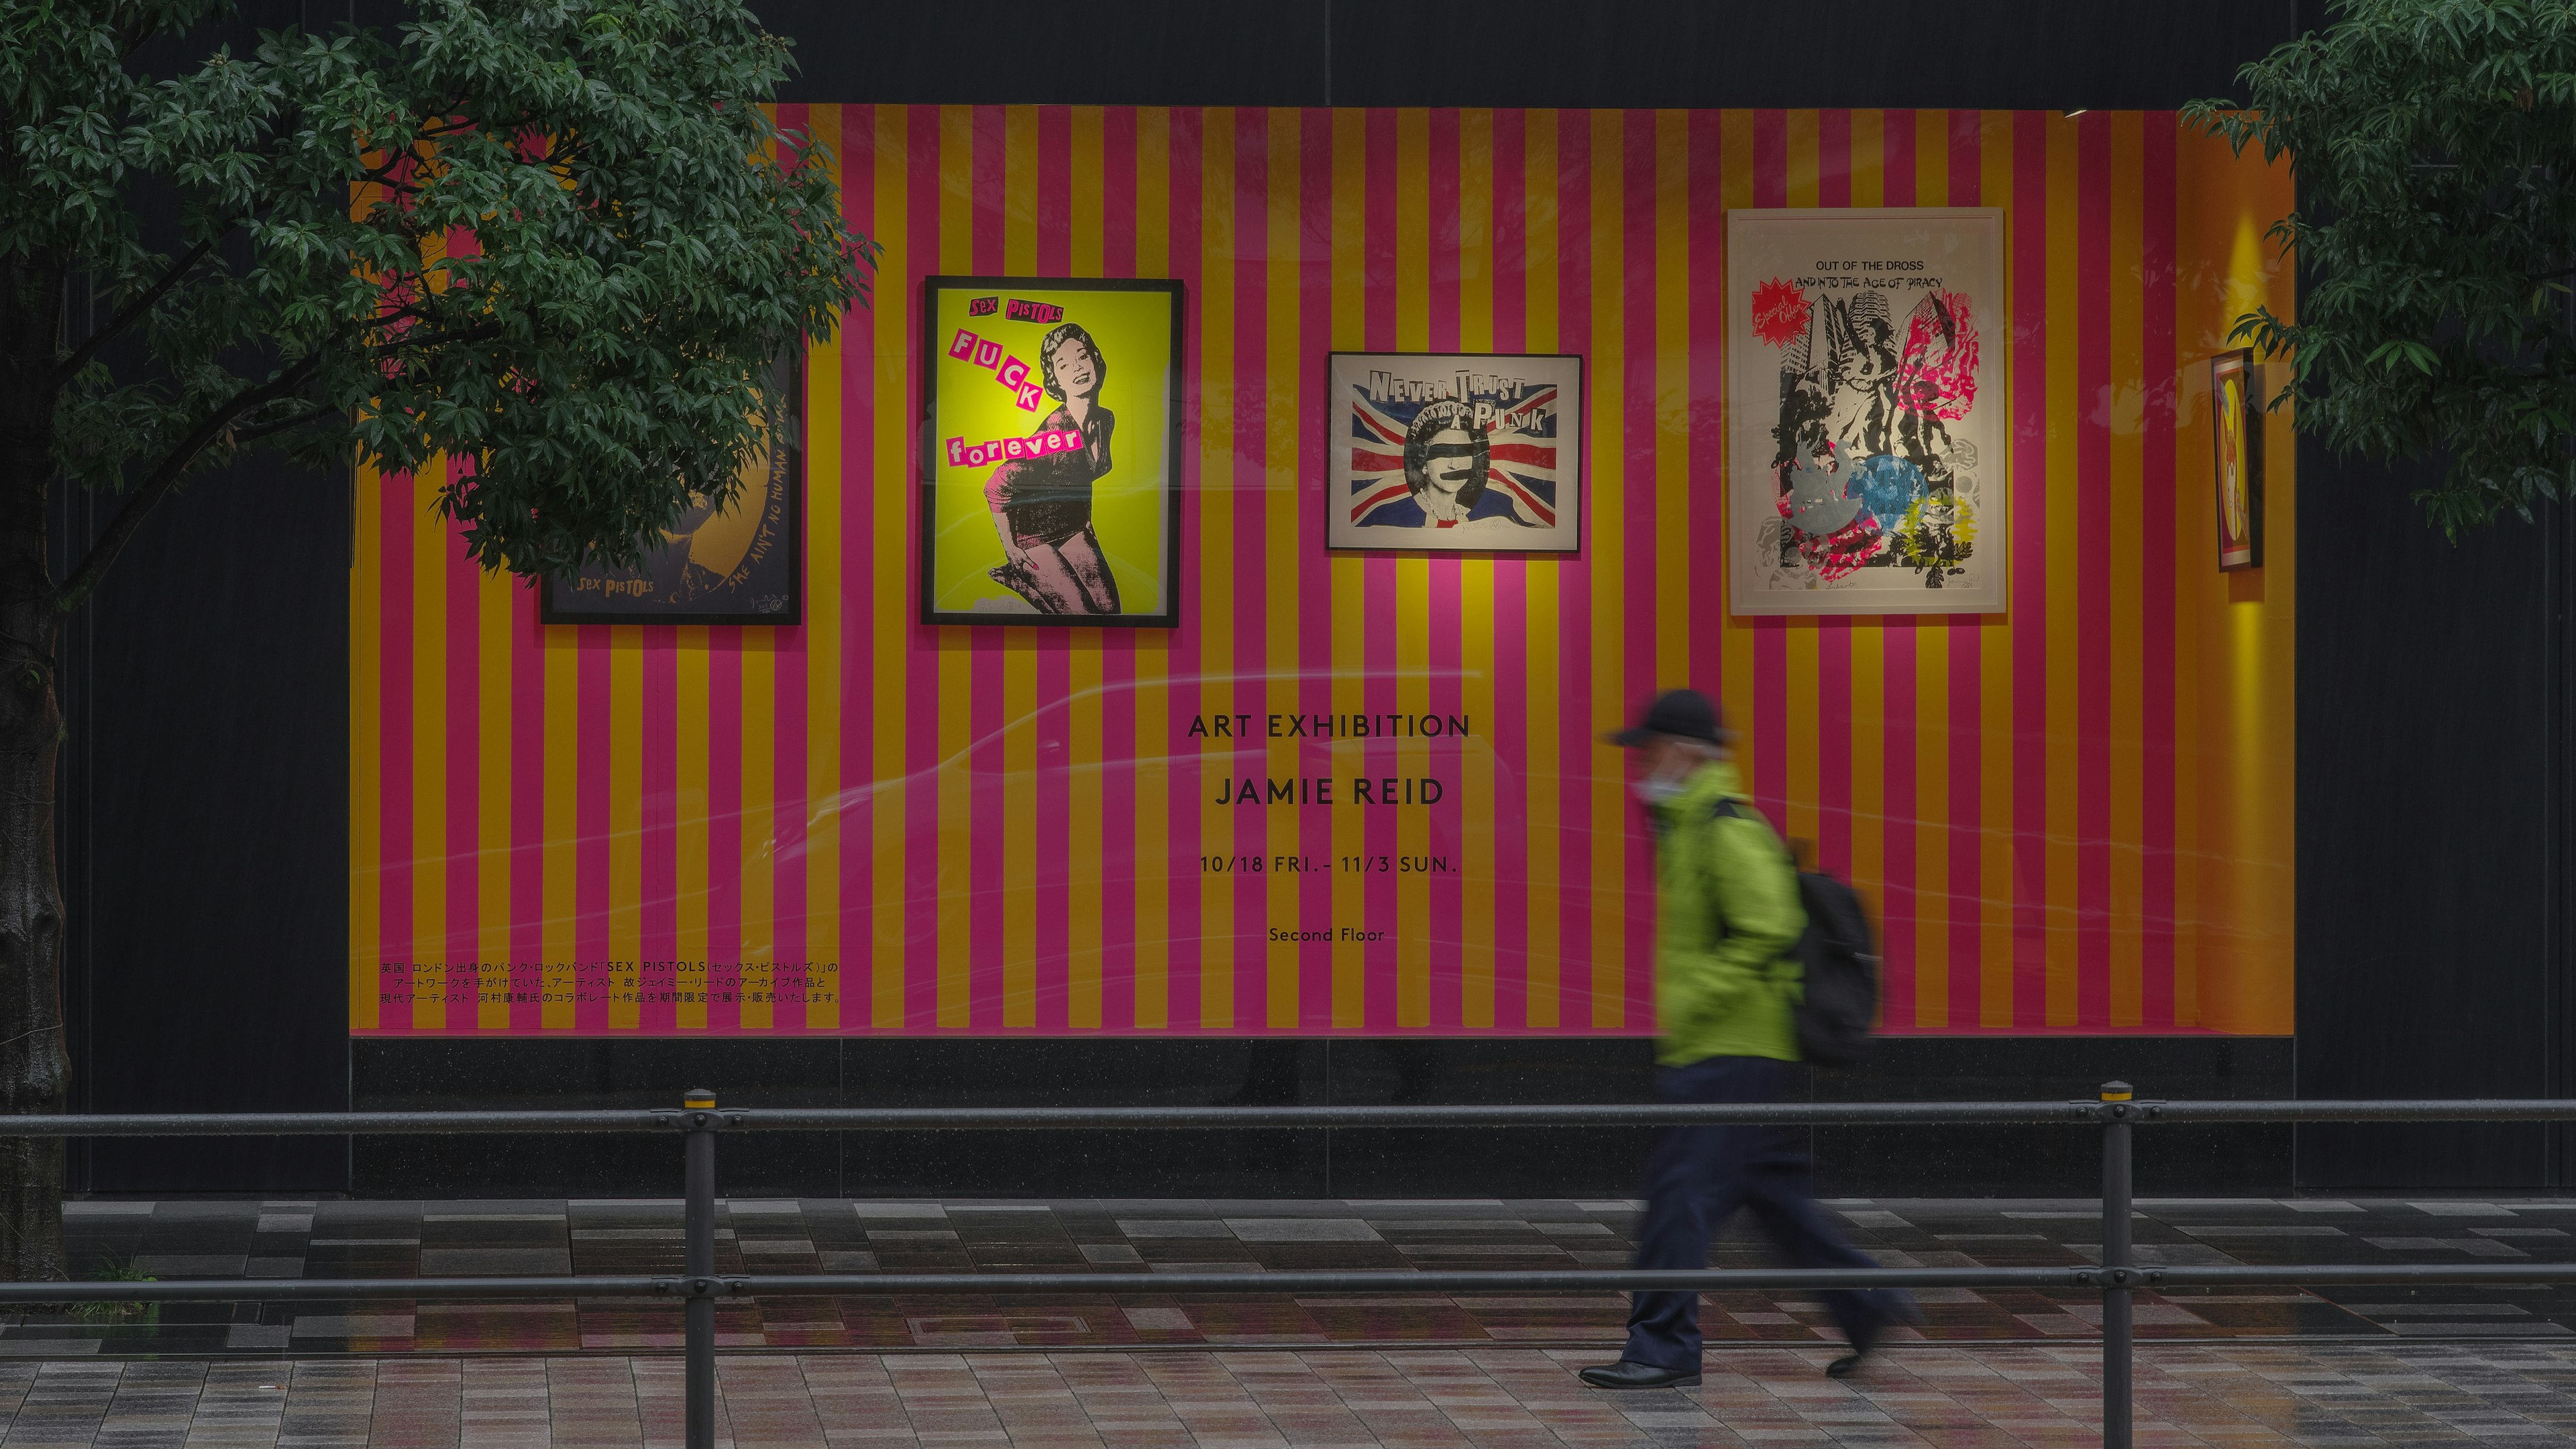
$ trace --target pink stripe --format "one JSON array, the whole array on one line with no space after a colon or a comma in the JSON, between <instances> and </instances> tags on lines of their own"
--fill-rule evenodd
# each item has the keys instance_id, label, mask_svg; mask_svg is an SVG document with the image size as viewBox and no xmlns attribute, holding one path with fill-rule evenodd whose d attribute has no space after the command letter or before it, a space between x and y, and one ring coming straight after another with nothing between
<instances>
[{"instance_id":1,"label":"pink stripe","mask_svg":"<svg viewBox=\"0 0 2576 1449\"><path fill-rule=\"evenodd\" d=\"M1364 169L1362 348L1388 351L1396 347L1397 227L1396 113L1382 108L1367 111ZM1396 701L1391 673L1396 664L1393 622L1397 605L1394 560L1372 553L1361 562L1362 710L1374 716L1393 711ZM1394 1031L1398 1021L1397 979L1400 954L1382 943L1362 947L1364 1029L1380 1033ZM1391 860L1396 847L1393 818L1386 810L1362 808L1362 848L1369 861ZM1363 880L1363 916L1371 926L1397 919L1396 891L1391 876L1370 873ZM1381 746L1371 742L1357 751L1361 774L1380 779L1391 773L1392 756Z\"/></svg>"},{"instance_id":2,"label":"pink stripe","mask_svg":"<svg viewBox=\"0 0 2576 1449\"><path fill-rule=\"evenodd\" d=\"M774 652L773 777L769 858L772 872L773 928L773 1022L780 1033L810 1030L813 1018L805 991L810 955L808 870L810 865L808 806L810 800L808 743L809 693L808 629L801 627L765 629Z\"/></svg>"},{"instance_id":3,"label":"pink stripe","mask_svg":"<svg viewBox=\"0 0 2576 1449\"><path fill-rule=\"evenodd\" d=\"M1267 504L1265 454L1268 432L1268 235L1269 111L1245 106L1234 111L1235 326L1232 409L1235 420L1227 481L1235 504L1230 583L1236 686L1234 707L1259 730L1272 706L1267 675ZM1234 877L1233 939L1218 948L1232 973L1237 1026L1248 1031L1268 1031L1268 872ZM1268 856L1271 811L1265 806L1235 809L1235 854ZM1265 745L1241 756L1242 772L1266 779L1268 755Z\"/></svg>"},{"instance_id":4,"label":"pink stripe","mask_svg":"<svg viewBox=\"0 0 2576 1449\"><path fill-rule=\"evenodd\" d=\"M452 537L447 553L446 706L445 892L446 896L444 958L451 968L442 1020L448 1030L473 1030L478 1023L479 972L460 988L453 968L479 965L479 906L480 850L478 804L480 797L480 570L463 549L458 526L442 523L440 528ZM470 474L470 463L460 459L449 466Z\"/></svg>"},{"instance_id":5,"label":"pink stripe","mask_svg":"<svg viewBox=\"0 0 2576 1449\"><path fill-rule=\"evenodd\" d=\"M1891 1030L1910 1030L1918 1018L1918 905L1916 900L1917 750L1917 618L1891 615L1883 624L1884 740L1882 775L1882 838L1885 1001L1884 1018Z\"/></svg>"},{"instance_id":6,"label":"pink stripe","mask_svg":"<svg viewBox=\"0 0 2576 1449\"><path fill-rule=\"evenodd\" d=\"M2014 863L2013 1028L2040 1029L2046 1026L2047 786L2048 555L2046 282L2048 234L2047 120L2040 112L2015 113L2012 270L2014 454L2011 492L2014 683Z\"/></svg>"},{"instance_id":7,"label":"pink stripe","mask_svg":"<svg viewBox=\"0 0 2576 1449\"><path fill-rule=\"evenodd\" d=\"M2077 680L2077 1025L2096 1031L2108 1027L2110 953L2111 544L2110 425L2102 407L2080 408L2077 424L2077 623L2076 658ZM2077 399L2107 398L2110 388L2111 114L2094 111L2078 119Z\"/></svg>"},{"instance_id":8,"label":"pink stripe","mask_svg":"<svg viewBox=\"0 0 2576 1449\"><path fill-rule=\"evenodd\" d=\"M743 630L737 626L709 628L708 823L708 1032L719 1036L740 1031L741 964L744 946L742 877L743 839Z\"/></svg>"},{"instance_id":9,"label":"pink stripe","mask_svg":"<svg viewBox=\"0 0 2576 1449\"><path fill-rule=\"evenodd\" d=\"M1950 1027L1955 1030L1978 1030L1983 1018L1983 870L1984 848L1982 741L1984 734L1982 683L1984 630L1999 626L1996 617L1950 616L1941 621L1949 640L1948 750ZM1977 111L1955 110L1947 112L1948 204L1978 206L1982 195L1982 115ZM2018 611L2023 602L2016 592L2009 605Z\"/></svg>"},{"instance_id":10,"label":"pink stripe","mask_svg":"<svg viewBox=\"0 0 2576 1449\"><path fill-rule=\"evenodd\" d=\"M1886 110L1882 117L1881 163L1883 204L1892 207L1917 205L1916 157L1918 117L1914 110Z\"/></svg>"},{"instance_id":11,"label":"pink stripe","mask_svg":"<svg viewBox=\"0 0 2576 1449\"><path fill-rule=\"evenodd\" d=\"M1005 748L1004 629L975 627L950 645L966 651L968 672L968 881L944 887L968 893L968 1029L978 1034L999 1033L1004 1021L1005 949L1001 926L1007 911L1004 838L1017 789L1009 776ZM1007 147L1004 107L981 104L973 108L970 249L978 275L996 275L1003 272Z\"/></svg>"},{"instance_id":12,"label":"pink stripe","mask_svg":"<svg viewBox=\"0 0 2576 1449\"><path fill-rule=\"evenodd\" d=\"M1563 906L1559 1018L1571 1031L1592 1031L1591 982L1593 880L1591 846L1594 724L1587 682L1559 693L1559 851ZM1558 195L1562 348L1569 352L1592 355L1591 309L1593 304L1591 114L1582 111L1559 112ZM1564 680L1588 682L1594 676L1591 644L1594 553L1587 535L1586 550L1560 570L1560 655ZM1597 388L1585 389L1583 434L1589 446L1599 447L1605 419ZM1597 523L1599 514L1587 506L1588 524ZM1585 459L1573 463L1591 477Z\"/></svg>"},{"instance_id":13,"label":"pink stripe","mask_svg":"<svg viewBox=\"0 0 2576 1449\"><path fill-rule=\"evenodd\" d=\"M1204 589L1203 510L1197 502L1207 483L1199 463L1203 423L1199 403L1204 394L1201 312L1203 305L1202 110L1176 108L1170 113L1169 256L1173 272L1185 285L1183 478L1181 624L1171 640L1168 731L1173 735L1175 766L1168 799L1170 862L1184 867L1201 853L1200 805L1206 783L1201 772L1180 765L1186 745L1178 736L1205 702L1199 682L1203 664L1203 616L1199 607ZM1197 878L1178 872L1169 884L1168 1016L1177 1031L1199 1031L1202 1012L1202 971L1206 969L1204 919ZM1139 861L1140 870L1171 870L1163 862Z\"/></svg>"},{"instance_id":14,"label":"pink stripe","mask_svg":"<svg viewBox=\"0 0 2576 1449\"><path fill-rule=\"evenodd\" d=\"M421 953L414 932L414 715L413 638L415 529L420 525L414 477L407 473L381 479L382 584L378 645L380 689L379 954L382 964L401 966L400 972L378 972L379 982L396 983L405 1000L425 988L409 967ZM409 1006L382 1002L380 1019L386 1032L409 1033L413 1018Z\"/></svg>"},{"instance_id":15,"label":"pink stripe","mask_svg":"<svg viewBox=\"0 0 2576 1449\"><path fill-rule=\"evenodd\" d=\"M900 969L899 962L877 962L874 953L873 863L876 802L875 753L877 722L876 577L874 503L882 487L901 486L901 477L882 481L875 472L875 318L853 311L844 322L840 404L842 415L841 479L833 480L809 473L809 488L840 485L843 500L839 546L843 573L841 609L840 790L829 825L839 838L839 922L842 1032L849 1035L872 1027L875 972ZM878 119L874 106L854 105L842 109L843 209L848 225L873 239L877 234L873 205L879 161L901 167L903 157L880 158L874 145ZM890 305L882 291L873 306Z\"/></svg>"},{"instance_id":16,"label":"pink stripe","mask_svg":"<svg viewBox=\"0 0 2576 1449\"><path fill-rule=\"evenodd\" d=\"M536 586L520 585L511 594L512 759L510 849L512 986L515 1000L510 1014L513 1030L542 1031L545 1003L533 999L543 993L545 960L544 807L546 682L542 655L547 632L540 623L539 594Z\"/></svg>"},{"instance_id":17,"label":"pink stripe","mask_svg":"<svg viewBox=\"0 0 2576 1449\"><path fill-rule=\"evenodd\" d=\"M1529 1029L1529 841L1527 837L1528 764L1525 731L1519 727L1528 700L1526 561L1509 555L1495 562L1493 612L1496 720L1479 724L1481 743L1495 754L1494 850L1496 975L1495 1028L1503 1032ZM1493 118L1494 346L1508 355L1527 348L1526 112L1498 110Z\"/></svg>"},{"instance_id":18,"label":"pink stripe","mask_svg":"<svg viewBox=\"0 0 2576 1449\"><path fill-rule=\"evenodd\" d=\"M1034 879L1035 1030L1059 1034L1069 1030L1070 958L1070 865L1075 849L1094 856L1097 847L1088 820L1077 830L1073 817L1068 752L1045 745L1069 736L1072 634L1059 628L1038 632L1035 650L1035 731L1040 744L1033 796ZM1038 108L1038 173L1034 184L1037 270L1043 275L1062 275L1070 272L1071 222L1071 116L1066 107L1048 106Z\"/></svg>"},{"instance_id":19,"label":"pink stripe","mask_svg":"<svg viewBox=\"0 0 2576 1449\"><path fill-rule=\"evenodd\" d=\"M584 1031L605 1031L608 1026L608 916L611 888L609 850L611 800L609 678L607 625L575 628L575 746L574 939L577 1027ZM739 758L719 750L717 759Z\"/></svg>"},{"instance_id":20,"label":"pink stripe","mask_svg":"<svg viewBox=\"0 0 2576 1449\"><path fill-rule=\"evenodd\" d=\"M1751 737L1751 789L1756 802L1778 826L1787 821L1788 708L1786 652L1788 621L1776 615L1748 620L1752 632L1754 701ZM1755 206L1773 208L1786 206L1786 113L1778 110L1756 110L1752 115L1753 189Z\"/></svg>"},{"instance_id":21,"label":"pink stripe","mask_svg":"<svg viewBox=\"0 0 2576 1449\"><path fill-rule=\"evenodd\" d=\"M1331 336L1331 288L1333 221L1333 137L1330 111L1311 109L1301 112L1299 266L1299 378L1304 382L1298 432L1301 481L1297 511L1300 605L1297 627L1299 680L1291 705L1310 717L1332 714L1332 581L1321 507L1308 506L1328 471L1326 439L1335 403L1323 383ZM1332 1028L1332 948L1327 942L1309 942L1299 947L1299 1019L1302 1030L1321 1032ZM1324 857L1336 867L1331 807L1309 807L1301 818L1303 854ZM1329 923L1332 915L1332 873L1310 871L1299 888L1300 920ZM1335 774L1329 738L1310 737L1297 753L1299 774L1328 779Z\"/></svg>"},{"instance_id":22,"label":"pink stripe","mask_svg":"<svg viewBox=\"0 0 2576 1449\"><path fill-rule=\"evenodd\" d=\"M2142 1026L2150 1030L2175 1027L2175 750L2176 408L2176 235L2175 118L2168 112L2149 112L2144 121L2143 376L2147 380L2143 470L2143 819Z\"/></svg>"},{"instance_id":23,"label":"pink stripe","mask_svg":"<svg viewBox=\"0 0 2576 1449\"><path fill-rule=\"evenodd\" d=\"M1722 113L1702 109L1689 113L1688 312L1687 394L1693 402L1688 463L1690 484L1689 527L1691 555L1709 567L1714 586L1693 591L1689 683L1720 700L1731 721L1740 719L1745 700L1724 700L1724 647L1728 583L1724 504L1725 280Z\"/></svg>"},{"instance_id":24,"label":"pink stripe","mask_svg":"<svg viewBox=\"0 0 2576 1449\"><path fill-rule=\"evenodd\" d=\"M1428 338L1431 351L1456 351L1460 347L1461 245L1459 115L1454 109L1434 109L1428 116ZM1433 874L1426 884L1427 934L1423 949L1430 979L1428 1029L1435 1033L1456 1033L1464 1027L1464 984L1462 895L1458 873ZM1427 708L1444 717L1463 713L1463 608L1461 562L1456 556L1435 556L1428 561ZM1453 872L1462 868L1469 843L1463 838L1463 755L1459 741L1443 734L1426 752L1430 776L1444 783L1443 801L1426 811L1428 853L1447 860ZM1472 848L1486 850L1490 842L1477 841Z\"/></svg>"},{"instance_id":25,"label":"pink stripe","mask_svg":"<svg viewBox=\"0 0 2576 1449\"><path fill-rule=\"evenodd\" d=\"M1623 696L1642 703L1656 688L1685 682L1657 677L1659 630L1656 555L1661 526L1657 472L1660 462L1656 412L1660 357L1656 309L1656 244L1659 233L1656 116L1651 110L1629 110L1622 117L1623 264L1617 279L1623 325L1623 407L1626 557L1621 584L1624 623ZM1652 1026L1654 898L1653 842L1646 829L1623 829L1626 1026Z\"/></svg>"},{"instance_id":26,"label":"pink stripe","mask_svg":"<svg viewBox=\"0 0 2576 1449\"><path fill-rule=\"evenodd\" d=\"M1851 111L1845 109L1828 109L1818 112L1819 140L1819 205L1825 207L1849 207L1852 203Z\"/></svg>"},{"instance_id":27,"label":"pink stripe","mask_svg":"<svg viewBox=\"0 0 2576 1449\"><path fill-rule=\"evenodd\" d=\"M1891 1029L1911 1029L1918 1017L1920 933L1918 893L1917 829L1920 812L1917 777L1918 627L1940 627L1938 619L1927 625L1912 615L1888 618L1884 635L1885 712L1887 721L1883 775L1883 848L1886 996L1884 1017ZM1889 206L1917 205L1915 157L1917 118L1912 110L1890 110L1883 114L1881 152L1883 202Z\"/></svg>"},{"instance_id":28,"label":"pink stripe","mask_svg":"<svg viewBox=\"0 0 2576 1449\"><path fill-rule=\"evenodd\" d=\"M941 700L939 690L939 657L946 642L943 632L916 622L907 627L907 708L905 714L905 960L880 966L903 971L906 1031L931 1032L938 1028L941 882L938 857ZM930 105L907 109L907 244L896 256L906 279L900 294L907 311L906 337L918 335L923 277L939 271L942 138L940 109ZM906 367L907 416L918 417L923 401L917 367ZM921 500L918 487L907 487L908 539L919 537ZM907 457L907 478L918 462Z\"/></svg>"},{"instance_id":29,"label":"pink stripe","mask_svg":"<svg viewBox=\"0 0 2576 1449\"><path fill-rule=\"evenodd\" d=\"M1134 1030L1137 1024L1135 969L1137 931L1137 777L1132 762L1102 772L1102 1026L1107 1031ZM1104 269L1109 276L1135 275L1138 146L1134 108L1117 106L1104 112ZM1134 693L1136 630L1109 630L1103 648L1102 735L1105 753L1115 760L1123 750L1131 762L1137 737Z\"/></svg>"},{"instance_id":30,"label":"pink stripe","mask_svg":"<svg viewBox=\"0 0 2576 1449\"><path fill-rule=\"evenodd\" d=\"M1948 749L1950 1028L1965 1032L1979 1029L1983 1021L1984 873L1982 666L1986 624L1975 616L1950 616L1943 621L1949 646Z\"/></svg>"},{"instance_id":31,"label":"pink stripe","mask_svg":"<svg viewBox=\"0 0 2576 1449\"><path fill-rule=\"evenodd\" d=\"M676 1003L668 998L676 988L678 803L677 796L677 641L672 628L645 628L641 660L640 839L640 938L646 999L639 1014L640 1027L646 1032L665 1033L676 1030Z\"/></svg>"}]
</instances>

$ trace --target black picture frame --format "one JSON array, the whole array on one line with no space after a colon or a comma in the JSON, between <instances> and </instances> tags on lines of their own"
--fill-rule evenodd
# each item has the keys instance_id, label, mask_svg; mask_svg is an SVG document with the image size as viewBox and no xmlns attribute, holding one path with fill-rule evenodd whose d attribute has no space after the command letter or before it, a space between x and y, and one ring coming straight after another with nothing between
<instances>
[{"instance_id":1,"label":"black picture frame","mask_svg":"<svg viewBox=\"0 0 2576 1449\"><path fill-rule=\"evenodd\" d=\"M1076 278L1025 276L935 275L924 277L920 299L919 355L916 360L920 397L917 493L919 518L915 560L918 621L925 626L1173 629L1181 624L1183 509L1187 506L1184 456L1188 371L1185 343L1186 286L1177 278ZM1004 295L1013 287L1051 291L1154 292L1168 294L1170 316L1163 561L1163 609L1156 613L1085 614L993 613L937 609L934 599L937 518L938 362L945 352L939 341L938 297L945 291L975 291Z\"/></svg>"},{"instance_id":2,"label":"black picture frame","mask_svg":"<svg viewBox=\"0 0 2576 1449\"><path fill-rule=\"evenodd\" d=\"M2210 361L2210 400L2213 431L2213 505L2219 570L2223 573L2261 569L2264 561L2264 410L2260 369L2255 365L2251 348L2215 354ZM2248 525L2242 538L2232 547L2227 523L2226 382L2231 376L2240 379L2240 412L2237 418Z\"/></svg>"},{"instance_id":3,"label":"black picture frame","mask_svg":"<svg viewBox=\"0 0 2576 1449\"><path fill-rule=\"evenodd\" d=\"M641 599L620 599L604 594L595 600L580 598L575 585L561 576L548 577L540 592L540 622L545 625L591 625L800 627L804 621L804 513L807 445L806 366L802 349L780 363L787 375L783 392L788 404L785 426L775 430L772 446L785 448L784 469L772 467L776 489L763 512L774 506L779 510L777 546L779 573L766 581L784 585L785 605L776 610L672 607ZM747 586L739 593L754 598L756 586Z\"/></svg>"}]
</instances>

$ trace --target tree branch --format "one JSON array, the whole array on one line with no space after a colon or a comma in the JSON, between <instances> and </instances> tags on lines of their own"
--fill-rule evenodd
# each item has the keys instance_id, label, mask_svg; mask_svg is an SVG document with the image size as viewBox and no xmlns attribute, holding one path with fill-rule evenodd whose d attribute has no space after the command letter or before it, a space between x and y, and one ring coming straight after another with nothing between
<instances>
[{"instance_id":1,"label":"tree branch","mask_svg":"<svg viewBox=\"0 0 2576 1449\"><path fill-rule=\"evenodd\" d=\"M316 406L274 421L250 428L236 429L232 437L236 445L257 441L338 414L339 409L326 404Z\"/></svg>"},{"instance_id":2,"label":"tree branch","mask_svg":"<svg viewBox=\"0 0 2576 1449\"><path fill-rule=\"evenodd\" d=\"M58 366L49 382L48 391L58 391L80 373L107 343L134 325L177 286L232 228L228 227L205 240L176 261L141 295L124 307Z\"/></svg>"},{"instance_id":3,"label":"tree branch","mask_svg":"<svg viewBox=\"0 0 2576 1449\"><path fill-rule=\"evenodd\" d=\"M78 606L94 588L129 541L150 509L169 493L190 464L241 415L292 394L319 370L321 359L318 353L290 367L259 387L239 393L209 414L169 453L130 497L74 570L46 601L54 611L65 612Z\"/></svg>"}]
</instances>

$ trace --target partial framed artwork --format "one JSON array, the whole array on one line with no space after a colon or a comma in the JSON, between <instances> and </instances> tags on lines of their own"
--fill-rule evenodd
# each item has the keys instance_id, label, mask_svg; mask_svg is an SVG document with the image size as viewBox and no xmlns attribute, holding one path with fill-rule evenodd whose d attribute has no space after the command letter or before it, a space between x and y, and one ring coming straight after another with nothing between
<instances>
[{"instance_id":1,"label":"partial framed artwork","mask_svg":"<svg viewBox=\"0 0 2576 1449\"><path fill-rule=\"evenodd\" d=\"M1333 353L1328 362L1329 427L1327 546L1336 550L1573 553L1581 549L1583 360L1577 355Z\"/></svg>"},{"instance_id":2,"label":"partial framed artwork","mask_svg":"<svg viewBox=\"0 0 2576 1449\"><path fill-rule=\"evenodd\" d=\"M933 276L924 280L919 606L924 625L993 624L1171 628L1180 623L1184 290L1178 280Z\"/></svg>"},{"instance_id":3,"label":"partial framed artwork","mask_svg":"<svg viewBox=\"0 0 2576 1449\"><path fill-rule=\"evenodd\" d=\"M2210 394L2213 411L2214 473L2219 568L2222 572L2261 568L2263 539L2263 411L2260 399L2260 377L2248 349L2219 354L2211 359Z\"/></svg>"},{"instance_id":4,"label":"partial framed artwork","mask_svg":"<svg viewBox=\"0 0 2576 1449\"><path fill-rule=\"evenodd\" d=\"M1728 463L1731 608L1739 614L1918 614L2002 612L2007 606L2010 517L2005 235L2001 208L1738 209L1728 212Z\"/></svg>"},{"instance_id":5,"label":"partial framed artwork","mask_svg":"<svg viewBox=\"0 0 2576 1449\"><path fill-rule=\"evenodd\" d=\"M784 413L762 429L762 445L740 468L740 484L732 500L721 508L700 494L634 567L616 568L594 564L573 575L548 578L541 597L541 621L548 624L757 625L792 626L801 623L802 557L801 518L804 481L804 374L801 356L781 364Z\"/></svg>"}]
</instances>

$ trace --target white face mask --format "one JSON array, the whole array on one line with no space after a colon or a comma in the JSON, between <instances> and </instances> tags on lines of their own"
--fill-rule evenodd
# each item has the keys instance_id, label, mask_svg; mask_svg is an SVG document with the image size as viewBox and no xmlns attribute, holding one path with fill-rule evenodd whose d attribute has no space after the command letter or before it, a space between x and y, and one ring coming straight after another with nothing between
<instances>
[{"instance_id":1,"label":"white face mask","mask_svg":"<svg viewBox=\"0 0 2576 1449\"><path fill-rule=\"evenodd\" d=\"M1679 777L1659 777L1639 780L1632 787L1632 792L1639 801L1652 808L1668 802L1683 794L1687 784L1687 776Z\"/></svg>"}]
</instances>

